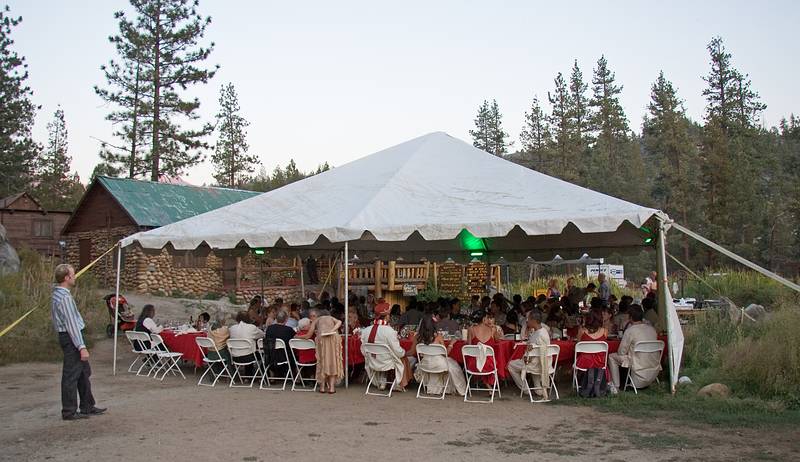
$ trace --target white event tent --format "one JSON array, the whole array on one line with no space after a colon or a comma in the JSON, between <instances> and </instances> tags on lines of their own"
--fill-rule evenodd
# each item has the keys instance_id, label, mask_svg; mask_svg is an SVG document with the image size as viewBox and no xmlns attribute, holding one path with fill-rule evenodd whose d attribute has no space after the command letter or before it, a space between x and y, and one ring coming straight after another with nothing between
<instances>
[{"instance_id":1,"label":"white event tent","mask_svg":"<svg viewBox=\"0 0 800 462\"><path fill-rule=\"evenodd\" d=\"M548 258L558 255L577 258L586 251L607 252L645 247L647 236L658 241L660 304L668 330L672 382L676 381L684 341L666 284L666 262L663 237L669 219L663 212L624 201L539 173L483 151L441 132L434 132L399 144L311 177L231 205L146 232L137 233L122 240L120 248L138 243L143 249L168 249L172 251L243 251L249 248L269 248L271 253L317 254L343 251L345 266L352 251L364 258L447 259L468 260L470 250L479 247L489 259L520 261L528 256ZM345 273L345 294L349 284Z\"/></svg>"}]
</instances>

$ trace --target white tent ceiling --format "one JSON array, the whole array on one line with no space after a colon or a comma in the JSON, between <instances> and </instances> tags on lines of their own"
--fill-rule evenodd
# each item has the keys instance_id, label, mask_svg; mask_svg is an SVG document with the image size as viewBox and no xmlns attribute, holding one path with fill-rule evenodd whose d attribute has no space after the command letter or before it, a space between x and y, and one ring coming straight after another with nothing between
<instances>
[{"instance_id":1,"label":"white tent ceiling","mask_svg":"<svg viewBox=\"0 0 800 462\"><path fill-rule=\"evenodd\" d=\"M137 243L147 249L193 250L199 247L219 250L262 247L295 252L321 252L341 249L343 242L348 241L351 250L363 256L448 258L463 259L466 248L476 242L463 229L482 240L489 253L507 259L521 259L529 256L551 258L557 253L573 258L593 249L615 250L643 246L643 234L638 228L666 215L656 210L631 203L562 181L494 156L441 132L434 132L383 150L318 175L225 207L153 230L132 235L123 240L123 246Z\"/></svg>"}]
</instances>

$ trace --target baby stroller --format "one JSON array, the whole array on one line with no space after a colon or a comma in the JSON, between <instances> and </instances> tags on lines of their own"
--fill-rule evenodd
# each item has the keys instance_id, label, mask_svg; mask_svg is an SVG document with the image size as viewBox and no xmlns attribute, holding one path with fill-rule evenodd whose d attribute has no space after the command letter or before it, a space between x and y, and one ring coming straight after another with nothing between
<instances>
[{"instance_id":1,"label":"baby stroller","mask_svg":"<svg viewBox=\"0 0 800 462\"><path fill-rule=\"evenodd\" d=\"M118 330L122 332L133 330L136 325L134 315L130 310L126 299L120 295L119 300L119 315L117 320ZM114 334L114 319L116 299L115 301L116 294L112 293L103 297L109 314L109 323L106 328L106 333L108 338L112 338Z\"/></svg>"}]
</instances>

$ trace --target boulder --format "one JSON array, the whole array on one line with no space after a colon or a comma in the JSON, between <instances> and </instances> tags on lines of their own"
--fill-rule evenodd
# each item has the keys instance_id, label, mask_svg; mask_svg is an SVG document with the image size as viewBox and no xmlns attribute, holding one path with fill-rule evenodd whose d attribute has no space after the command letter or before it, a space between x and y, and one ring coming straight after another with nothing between
<instances>
[{"instance_id":1,"label":"boulder","mask_svg":"<svg viewBox=\"0 0 800 462\"><path fill-rule=\"evenodd\" d=\"M20 262L19 257L15 250L8 241L6 237L6 231L3 225L0 225L0 276L18 272L20 268Z\"/></svg>"},{"instance_id":2,"label":"boulder","mask_svg":"<svg viewBox=\"0 0 800 462\"><path fill-rule=\"evenodd\" d=\"M701 388L697 393L700 396L715 398L720 398L724 399L729 397L731 393L729 387L723 384L719 383L712 383Z\"/></svg>"},{"instance_id":3,"label":"boulder","mask_svg":"<svg viewBox=\"0 0 800 462\"><path fill-rule=\"evenodd\" d=\"M687 376L681 376L678 381L678 384L683 385L691 384L692 382L692 380Z\"/></svg>"},{"instance_id":4,"label":"boulder","mask_svg":"<svg viewBox=\"0 0 800 462\"><path fill-rule=\"evenodd\" d=\"M767 315L767 311L763 306L755 304L749 304L744 310L746 320L750 320L758 322L764 319Z\"/></svg>"}]
</instances>

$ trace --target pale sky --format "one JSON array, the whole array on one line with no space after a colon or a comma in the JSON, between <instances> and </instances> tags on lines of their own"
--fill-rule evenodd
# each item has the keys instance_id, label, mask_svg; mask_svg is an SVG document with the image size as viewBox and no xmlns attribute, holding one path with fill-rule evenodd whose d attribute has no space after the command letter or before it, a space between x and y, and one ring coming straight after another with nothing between
<instances>
[{"instance_id":1,"label":"pale sky","mask_svg":"<svg viewBox=\"0 0 800 462\"><path fill-rule=\"evenodd\" d=\"M217 43L208 65L219 64L221 69L210 83L190 91L201 99L200 117L211 122L217 110L220 85L233 81L239 95L243 116L250 121L248 142L268 170L293 158L304 171L326 161L336 166L426 133L440 130L467 141L479 103L496 98L503 114L503 125L517 144L525 113L534 94L545 101L557 71L567 74L576 58L588 82L597 59L604 54L623 89L621 99L633 129L639 132L652 84L661 69L677 87L692 119L702 119L705 103L701 95L708 68L706 45L714 35L722 36L738 70L750 75L754 87L768 106L762 119L770 127L792 112L800 113L796 32L800 19L798 2L693 1L659 2L407 1L403 2L351 1L290 2L200 0L200 12L213 17L205 39ZM13 31L16 50L27 58L34 103L40 105L34 135L38 142L46 143L46 125L59 103L65 111L73 166L85 183L98 159L99 139L111 140L112 127L104 118L109 110L93 91L94 84L106 85L100 66L117 56L106 38L118 31L113 12L128 7L127 1L96 0L74 1L10 0L11 14L23 16L23 23ZM193 184L211 183L212 168L208 160L183 176Z\"/></svg>"}]
</instances>

